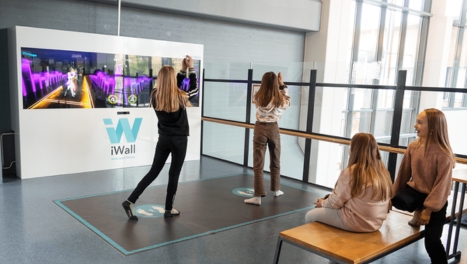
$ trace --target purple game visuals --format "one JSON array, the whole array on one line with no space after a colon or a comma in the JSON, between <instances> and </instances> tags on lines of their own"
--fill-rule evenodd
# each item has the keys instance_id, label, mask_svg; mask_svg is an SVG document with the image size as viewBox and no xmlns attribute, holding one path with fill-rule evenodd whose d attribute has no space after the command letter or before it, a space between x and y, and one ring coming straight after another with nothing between
<instances>
[{"instance_id":1,"label":"purple game visuals","mask_svg":"<svg viewBox=\"0 0 467 264\"><path fill-rule=\"evenodd\" d=\"M163 65L170 65L178 72L181 68L182 59L131 55L113 54L60 50L56 50L29 48L21 48L21 54L23 109L72 108L82 108L149 107L149 95L154 85L157 73ZM195 71L200 77L200 61L195 59ZM191 100L194 107L199 105L199 97L197 96ZM189 79L186 78L180 89L184 89L189 86Z\"/></svg>"}]
</instances>

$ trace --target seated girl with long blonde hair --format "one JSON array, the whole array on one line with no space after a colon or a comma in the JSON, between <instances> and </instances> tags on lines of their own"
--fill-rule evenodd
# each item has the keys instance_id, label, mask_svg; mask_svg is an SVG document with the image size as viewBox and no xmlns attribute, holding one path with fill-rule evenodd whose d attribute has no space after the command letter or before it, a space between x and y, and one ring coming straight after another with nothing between
<instances>
[{"instance_id":1,"label":"seated girl with long blonde hair","mask_svg":"<svg viewBox=\"0 0 467 264\"><path fill-rule=\"evenodd\" d=\"M392 182L388 171L382 162L377 143L373 135L366 133L357 133L352 137L350 147L350 154L348 166L342 171L332 192L326 199L320 198L315 202L316 208L308 212L305 217L306 222L312 222L316 221L331 225L346 230L356 232L370 232L378 230L382 225L383 221L387 218L389 203L392 196Z\"/></svg>"}]
</instances>

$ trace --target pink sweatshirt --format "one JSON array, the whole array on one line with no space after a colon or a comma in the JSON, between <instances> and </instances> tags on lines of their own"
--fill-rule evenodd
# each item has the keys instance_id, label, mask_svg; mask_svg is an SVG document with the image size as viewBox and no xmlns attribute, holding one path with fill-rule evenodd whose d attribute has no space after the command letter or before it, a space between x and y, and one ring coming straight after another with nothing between
<instances>
[{"instance_id":1,"label":"pink sweatshirt","mask_svg":"<svg viewBox=\"0 0 467 264\"><path fill-rule=\"evenodd\" d=\"M436 212L440 210L444 206L451 191L452 179L452 162L449 156L436 144L430 144L425 155L425 147L420 145L418 140L411 143L408 147L405 153L399 169L398 175L393 186L394 195L407 185L420 192L428 195L424 203L424 207Z\"/></svg>"},{"instance_id":2,"label":"pink sweatshirt","mask_svg":"<svg viewBox=\"0 0 467 264\"><path fill-rule=\"evenodd\" d=\"M378 201L371 198L373 191L372 186L367 186L362 194L357 197L352 197L350 184L351 176L349 172L349 168L345 168L340 175L333 191L327 199L322 202L323 207L339 209L341 218L350 230L357 232L370 232L378 230L381 226L383 222L387 217L389 200L383 201Z\"/></svg>"}]
</instances>

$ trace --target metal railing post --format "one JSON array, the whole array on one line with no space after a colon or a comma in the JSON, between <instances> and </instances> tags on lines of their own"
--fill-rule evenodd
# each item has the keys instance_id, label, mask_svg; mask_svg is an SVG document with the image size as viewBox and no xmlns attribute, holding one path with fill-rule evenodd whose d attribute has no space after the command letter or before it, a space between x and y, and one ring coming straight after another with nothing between
<instances>
[{"instance_id":1,"label":"metal railing post","mask_svg":"<svg viewBox=\"0 0 467 264\"><path fill-rule=\"evenodd\" d=\"M310 73L309 91L308 98L307 120L306 127L306 133L312 133L314 110L315 95L316 91L317 70L311 70ZM304 158L303 172L302 181L307 183L309 180L310 163L311 155L311 151L312 139L305 139Z\"/></svg>"},{"instance_id":2,"label":"metal railing post","mask_svg":"<svg viewBox=\"0 0 467 264\"><path fill-rule=\"evenodd\" d=\"M246 113L245 123L250 123L251 109L252 88L253 80L253 69L249 69L248 72L247 92ZM249 128L245 128L245 134L244 151L244 155L243 166L248 167L249 152L250 134Z\"/></svg>"},{"instance_id":3,"label":"metal railing post","mask_svg":"<svg viewBox=\"0 0 467 264\"><path fill-rule=\"evenodd\" d=\"M397 84L395 94L393 121L392 126L390 146L396 148L399 146L400 134L401 123L403 110L403 104L407 71L405 70L399 70L398 75ZM390 173L392 181L394 182L397 163L397 153L390 152L388 160L388 170Z\"/></svg>"},{"instance_id":4,"label":"metal railing post","mask_svg":"<svg viewBox=\"0 0 467 264\"><path fill-rule=\"evenodd\" d=\"M3 182L3 166L4 168L3 163L3 136L1 136L0 139L0 162L1 166L0 171L0 184L4 183Z\"/></svg>"},{"instance_id":5,"label":"metal railing post","mask_svg":"<svg viewBox=\"0 0 467 264\"><path fill-rule=\"evenodd\" d=\"M205 69L202 69L202 84L200 88L199 86L199 90L198 94L201 93L201 99L200 97L201 103L201 117L205 116L204 115L204 95L205 85L204 87L205 81ZM203 144L204 126L204 121L201 121L200 136L200 156L203 155ZM201 90L202 88L202 92Z\"/></svg>"}]
</instances>

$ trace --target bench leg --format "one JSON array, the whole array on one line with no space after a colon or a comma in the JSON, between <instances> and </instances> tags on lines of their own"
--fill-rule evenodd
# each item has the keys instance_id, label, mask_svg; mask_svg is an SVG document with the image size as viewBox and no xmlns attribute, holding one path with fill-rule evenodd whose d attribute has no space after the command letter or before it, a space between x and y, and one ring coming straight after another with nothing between
<instances>
[{"instance_id":1,"label":"bench leg","mask_svg":"<svg viewBox=\"0 0 467 264\"><path fill-rule=\"evenodd\" d=\"M457 252L458 243L461 226L462 216L463 207L464 203L466 187L466 185L467 184L463 183L461 189L461 195L458 212L458 216L456 219L457 223L456 224L456 229L453 246L453 251L456 252Z\"/></svg>"},{"instance_id":2,"label":"bench leg","mask_svg":"<svg viewBox=\"0 0 467 264\"><path fill-rule=\"evenodd\" d=\"M455 209L457 201L458 192L459 186L459 182L455 182L453 200L451 212L451 216L448 233L446 249L447 259L456 258L456 261L460 259L461 252L457 251L461 222L462 218L462 214L465 196L466 184L462 183L460 196L461 195L458 209L457 218L456 216ZM451 241L452 239L453 243L452 254L450 249ZM454 226L454 218L456 221L455 230L453 230ZM452 236L454 231L454 237Z\"/></svg>"},{"instance_id":3,"label":"bench leg","mask_svg":"<svg viewBox=\"0 0 467 264\"><path fill-rule=\"evenodd\" d=\"M282 243L283 241L281 237L279 235L278 239L275 252L274 261L274 262L272 263L277 264L279 260L280 254Z\"/></svg>"},{"instance_id":4,"label":"bench leg","mask_svg":"<svg viewBox=\"0 0 467 264\"><path fill-rule=\"evenodd\" d=\"M459 186L459 182L455 182L454 189L453 194L454 192L451 208L451 216L449 224L447 241L446 248L446 254L449 260L450 253L450 249L453 231L455 216L455 212L457 200ZM454 252L455 254L455 250L453 250Z\"/></svg>"}]
</instances>

